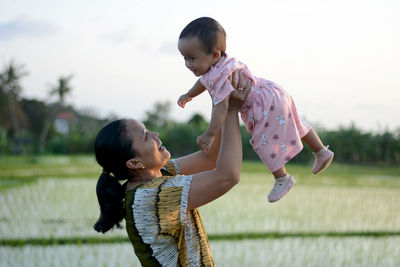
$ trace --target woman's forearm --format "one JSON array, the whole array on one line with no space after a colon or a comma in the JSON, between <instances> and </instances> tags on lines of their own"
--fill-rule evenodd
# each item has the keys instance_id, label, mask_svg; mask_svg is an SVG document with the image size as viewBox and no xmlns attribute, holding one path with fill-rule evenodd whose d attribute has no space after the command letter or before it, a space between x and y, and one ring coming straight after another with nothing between
<instances>
[{"instance_id":1,"label":"woman's forearm","mask_svg":"<svg viewBox=\"0 0 400 267\"><path fill-rule=\"evenodd\" d=\"M228 111L222 128L222 138L220 152L218 156L216 170L217 172L227 176L229 180L239 180L241 170L242 160L242 145L239 124L239 120L237 111L232 110Z\"/></svg>"},{"instance_id":2,"label":"woman's forearm","mask_svg":"<svg viewBox=\"0 0 400 267\"><path fill-rule=\"evenodd\" d=\"M227 192L239 181L242 163L242 145L239 124L238 111L245 100L251 88L251 83L248 82L245 90L237 94L237 90L232 93L230 98L229 105L226 117L223 123L221 137L221 144L215 170L212 170L199 173L193 175L190 189L187 209L190 210L197 208L221 196ZM232 80L232 84L235 88L239 88L239 83L241 80L241 88L244 88L243 84L244 79L240 77L238 81L234 76ZM234 75L238 75L235 71ZM238 76L242 76L240 72Z\"/></svg>"},{"instance_id":3,"label":"woman's forearm","mask_svg":"<svg viewBox=\"0 0 400 267\"><path fill-rule=\"evenodd\" d=\"M239 120L237 111L232 110L228 112L222 128L222 138L220 150L217 161L215 170L198 173L193 175L191 186L189 193L188 210L191 210L201 206L221 196L230 190L239 181L242 162L242 146L239 125Z\"/></svg>"},{"instance_id":4,"label":"woman's forearm","mask_svg":"<svg viewBox=\"0 0 400 267\"><path fill-rule=\"evenodd\" d=\"M216 167L216 162L218 157L221 141L221 128L213 142L209 151L205 152L201 151L198 151L182 157L177 158L181 173L187 175L215 169Z\"/></svg>"}]
</instances>

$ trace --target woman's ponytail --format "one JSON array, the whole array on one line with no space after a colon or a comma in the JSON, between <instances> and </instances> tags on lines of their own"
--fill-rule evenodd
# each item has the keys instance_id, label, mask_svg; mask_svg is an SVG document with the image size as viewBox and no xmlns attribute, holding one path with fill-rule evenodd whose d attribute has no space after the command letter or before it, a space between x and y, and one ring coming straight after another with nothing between
<instances>
[{"instance_id":1,"label":"woman's ponytail","mask_svg":"<svg viewBox=\"0 0 400 267\"><path fill-rule=\"evenodd\" d=\"M120 222L121 222L125 215L124 202L124 196L126 187L126 183L121 185L115 177L103 171L99 178L96 188L96 192L98 200L100 206L100 210L101 214L97 222L95 223L94 228L97 232L105 233L106 232L115 226L121 228Z\"/></svg>"},{"instance_id":2,"label":"woman's ponytail","mask_svg":"<svg viewBox=\"0 0 400 267\"><path fill-rule=\"evenodd\" d=\"M126 165L126 161L136 156L132 148L133 142L133 138L127 125L128 120L124 119L111 122L102 128L98 134L95 141L95 153L97 162L103 167L103 171L98 180L96 188L96 192L101 212L100 217L93 227L96 231L104 233L116 226L120 228L120 223L125 215L124 199L127 181L122 186L118 180L127 180L130 176L130 172Z\"/></svg>"}]
</instances>

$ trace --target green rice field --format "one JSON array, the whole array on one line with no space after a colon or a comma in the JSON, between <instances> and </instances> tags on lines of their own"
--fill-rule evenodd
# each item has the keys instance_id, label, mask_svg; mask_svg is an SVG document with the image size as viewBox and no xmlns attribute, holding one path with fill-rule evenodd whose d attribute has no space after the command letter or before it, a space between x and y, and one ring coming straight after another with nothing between
<instances>
[{"instance_id":1,"label":"green rice field","mask_svg":"<svg viewBox=\"0 0 400 267\"><path fill-rule=\"evenodd\" d=\"M273 178L261 162L244 162L240 183L224 196L200 209L217 266L400 266L400 167L354 166L334 164L326 171L318 175L311 174L311 166L288 165L287 169L298 181L287 196L272 205L267 200L267 195L273 183ZM96 233L92 227L99 214L95 190L96 180L100 171L92 156L44 156L6 157L0 156L0 266L140 266L125 231L116 229L104 235Z\"/></svg>"}]
</instances>

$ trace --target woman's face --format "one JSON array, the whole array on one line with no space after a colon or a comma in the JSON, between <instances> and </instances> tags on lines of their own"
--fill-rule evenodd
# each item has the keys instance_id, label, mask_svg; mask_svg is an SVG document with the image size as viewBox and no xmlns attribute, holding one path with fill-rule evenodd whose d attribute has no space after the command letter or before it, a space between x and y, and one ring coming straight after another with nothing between
<instances>
[{"instance_id":1,"label":"woman's face","mask_svg":"<svg viewBox=\"0 0 400 267\"><path fill-rule=\"evenodd\" d=\"M166 163L170 157L169 151L163 146L161 141L157 132L152 132L146 129L143 123L135 120L130 120L127 122L127 126L132 133L133 139L133 148L136 154L136 158L141 162L146 169L158 168L161 169Z\"/></svg>"}]
</instances>

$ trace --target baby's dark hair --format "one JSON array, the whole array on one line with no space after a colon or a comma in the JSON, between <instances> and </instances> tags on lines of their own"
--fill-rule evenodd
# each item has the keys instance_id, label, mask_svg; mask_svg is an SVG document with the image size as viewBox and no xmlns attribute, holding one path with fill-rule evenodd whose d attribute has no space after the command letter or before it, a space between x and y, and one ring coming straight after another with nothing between
<instances>
[{"instance_id":1,"label":"baby's dark hair","mask_svg":"<svg viewBox=\"0 0 400 267\"><path fill-rule=\"evenodd\" d=\"M132 148L133 142L133 138L130 134L127 125L128 119L113 121L102 128L96 137L94 146L96 159L99 165L103 166L103 171L100 176L96 188L96 192L101 212L100 217L93 227L96 231L104 233L116 226L121 229L120 223L125 215L124 199L125 195L126 181L122 186L118 180L124 180L128 179L130 175L129 170L126 165L126 161L135 157L135 153Z\"/></svg>"},{"instance_id":2,"label":"baby's dark hair","mask_svg":"<svg viewBox=\"0 0 400 267\"><path fill-rule=\"evenodd\" d=\"M179 39L182 39L188 37L198 37L201 43L204 50L207 54L214 53L215 49L220 51L223 56L226 50L226 34L224 29L217 21L212 18L208 17L201 17L191 22L184 28L180 34Z\"/></svg>"}]
</instances>

